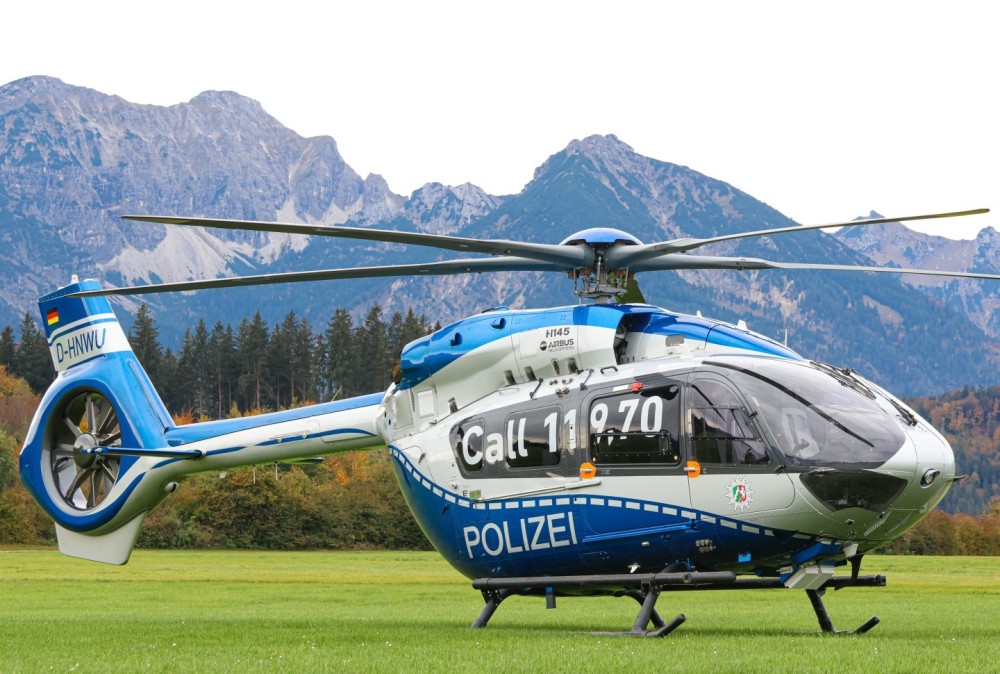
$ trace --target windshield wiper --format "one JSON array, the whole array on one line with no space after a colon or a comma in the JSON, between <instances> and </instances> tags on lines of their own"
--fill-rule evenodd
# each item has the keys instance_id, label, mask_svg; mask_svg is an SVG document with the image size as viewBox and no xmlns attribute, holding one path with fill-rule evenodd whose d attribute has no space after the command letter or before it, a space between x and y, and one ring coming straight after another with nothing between
<instances>
[{"instance_id":1,"label":"windshield wiper","mask_svg":"<svg viewBox=\"0 0 1000 674\"><path fill-rule=\"evenodd\" d=\"M817 361L810 361L813 366L829 375L845 386L867 397L872 400L876 400L878 396L875 391L850 368L841 368L825 363ZM892 405L907 424L911 426L916 426L918 422L912 412L891 396L885 396L886 400Z\"/></svg>"}]
</instances>

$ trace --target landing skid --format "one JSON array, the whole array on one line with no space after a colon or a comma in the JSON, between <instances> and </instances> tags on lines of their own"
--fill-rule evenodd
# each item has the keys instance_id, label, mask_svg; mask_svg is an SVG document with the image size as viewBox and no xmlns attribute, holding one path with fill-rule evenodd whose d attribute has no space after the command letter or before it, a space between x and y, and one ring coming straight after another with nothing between
<instances>
[{"instance_id":1,"label":"landing skid","mask_svg":"<svg viewBox=\"0 0 1000 674\"><path fill-rule=\"evenodd\" d=\"M676 573L500 578L483 578L473 581L473 588L482 592L486 604L471 626L475 629L485 628L502 601L512 596L545 596L547 608L556 608L556 595L607 595L631 597L641 605L632 628L624 634L652 637L664 637L685 622L686 617L681 613L668 623L658 613L655 606L661 592L688 590L720 590L787 589L778 578L738 578L732 572L682 572ZM838 590L847 587L883 587L887 584L884 576L855 576L833 577L818 588L805 590L824 633L845 634L863 634L879 623L879 618L874 616L854 630L841 632L835 628L822 599L827 588Z\"/></svg>"}]
</instances>

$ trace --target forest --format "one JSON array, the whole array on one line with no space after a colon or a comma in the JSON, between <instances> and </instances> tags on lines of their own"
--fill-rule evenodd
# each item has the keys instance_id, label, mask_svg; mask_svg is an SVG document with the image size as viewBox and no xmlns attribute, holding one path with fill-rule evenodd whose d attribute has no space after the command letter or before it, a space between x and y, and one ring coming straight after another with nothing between
<instances>
[{"instance_id":1,"label":"forest","mask_svg":"<svg viewBox=\"0 0 1000 674\"><path fill-rule=\"evenodd\" d=\"M411 312L384 317L380 305L373 305L358 325L346 310L337 309L320 331L292 312L272 327L257 314L234 327L217 322L210 330L203 321L187 331L177 352L160 344L159 331L146 306L142 304L127 337L178 424L218 418L248 415L385 390L404 344L439 328ZM385 449L328 457L319 464L262 466L193 477L148 517L139 539L140 547L167 548L355 549L422 549L430 547L402 500ZM964 390L906 401L945 435L955 450L960 474L964 474L937 510L887 548L896 554L1000 554L1000 386ZM22 487L17 476L17 454L41 394L54 377L45 337L27 313L17 336L10 326L0 332L0 545L53 543L52 525Z\"/></svg>"}]
</instances>

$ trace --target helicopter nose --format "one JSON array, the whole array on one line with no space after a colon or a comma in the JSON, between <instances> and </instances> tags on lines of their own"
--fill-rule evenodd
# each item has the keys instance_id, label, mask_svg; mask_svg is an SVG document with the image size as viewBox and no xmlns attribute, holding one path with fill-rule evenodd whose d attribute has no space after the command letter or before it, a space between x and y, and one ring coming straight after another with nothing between
<instances>
[{"instance_id":1,"label":"helicopter nose","mask_svg":"<svg viewBox=\"0 0 1000 674\"><path fill-rule=\"evenodd\" d=\"M908 433L913 443L913 477L909 486L894 505L895 509L915 510L922 515L934 508L945 496L955 478L955 465L954 454L948 442L928 425L920 424Z\"/></svg>"}]
</instances>

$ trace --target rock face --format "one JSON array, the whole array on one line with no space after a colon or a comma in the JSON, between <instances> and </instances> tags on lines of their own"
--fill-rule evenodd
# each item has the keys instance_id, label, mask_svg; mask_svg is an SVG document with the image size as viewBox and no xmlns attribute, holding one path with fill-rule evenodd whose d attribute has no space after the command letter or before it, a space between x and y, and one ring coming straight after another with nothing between
<instances>
[{"instance_id":1,"label":"rock face","mask_svg":"<svg viewBox=\"0 0 1000 674\"><path fill-rule=\"evenodd\" d=\"M683 167L643 156L614 136L593 136L572 142L536 168L533 180L518 195L494 196L471 184L448 186L430 182L406 198L394 194L381 176L359 177L342 159L331 137L302 138L268 115L257 102L230 92L204 92L186 103L166 107L139 105L42 76L0 86L0 324L17 324L24 311L74 273L117 285L237 274L404 263L450 257L437 250L352 241L160 226L119 220L118 215L137 213L339 224L554 243L590 226L617 227L649 242L684 236L697 237L794 225L789 219L733 186ZM639 279L648 301L677 310L748 322L753 329L783 339L803 354L854 368L901 393L931 393L970 384L994 384L997 354L985 346L999 331L997 288L982 282L881 278L868 274L764 271L706 271L647 273ZM516 307L573 303L570 283L558 274L526 273L335 282L196 293L183 296L146 296L168 343L200 318L234 324L257 309L272 323L292 310L322 325L339 305L360 314L376 300L389 312L411 308L443 323L498 304ZM783 261L908 265L996 271L1000 258L1000 234L986 229L975 242L952 242L889 225L830 234L807 232L721 243L696 251L706 255L743 255ZM139 305L126 300L126 312Z\"/></svg>"},{"instance_id":2,"label":"rock face","mask_svg":"<svg viewBox=\"0 0 1000 674\"><path fill-rule=\"evenodd\" d=\"M873 226L838 231L838 239L851 248L869 257L879 265L992 273L1000 273L1000 232L991 227L982 229L974 240L956 240L914 232L904 227L888 225ZM994 340L1000 338L1000 284L964 279L910 275L901 277L902 281L940 302L958 308L976 325Z\"/></svg>"},{"instance_id":3,"label":"rock face","mask_svg":"<svg viewBox=\"0 0 1000 674\"><path fill-rule=\"evenodd\" d=\"M226 218L303 221L333 225L347 221L376 222L392 218L401 208L405 199L391 193L381 176L359 177L343 160L332 137L301 138L265 112L258 102L231 92L204 92L187 103L166 107L138 105L88 89L70 86L52 78L32 77L0 87L0 255L27 275L17 289L6 288L1 300L20 309L51 287L52 279L68 277L67 269L111 278L120 283L183 278L218 275L238 261L249 265L277 260L287 248L303 248L307 242L269 234L221 232L167 232L163 226L122 222L117 216L130 213L191 213Z\"/></svg>"}]
</instances>

